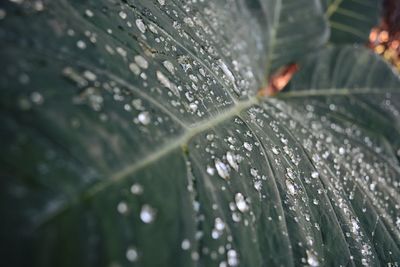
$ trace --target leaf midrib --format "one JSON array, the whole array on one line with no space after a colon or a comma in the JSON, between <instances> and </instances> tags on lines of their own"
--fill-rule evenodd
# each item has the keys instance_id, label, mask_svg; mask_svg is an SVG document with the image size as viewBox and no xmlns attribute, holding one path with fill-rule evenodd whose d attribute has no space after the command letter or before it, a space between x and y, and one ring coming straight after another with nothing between
<instances>
[{"instance_id":1,"label":"leaf midrib","mask_svg":"<svg viewBox=\"0 0 400 267\"><path fill-rule=\"evenodd\" d=\"M112 183L118 181L144 167L161 158L165 155L174 150L185 145L194 137L202 132L212 128L224 121L259 103L263 99L256 96L253 96L244 101L238 102L229 109L213 117L209 120L205 120L188 128L184 133L172 142L167 142L168 145L165 146L155 152L150 154L141 161L136 164L128 166L128 167L116 173L104 183L97 184L89 190L87 192L86 196L90 197L94 195L99 191L103 190L110 182ZM336 96L358 94L375 94L400 93L400 91L388 91L384 89L374 89L362 88L352 89L346 88L338 89L332 88L334 89L315 89L291 92L283 92L277 95L276 98L296 98L318 96Z\"/></svg>"},{"instance_id":2,"label":"leaf midrib","mask_svg":"<svg viewBox=\"0 0 400 267\"><path fill-rule=\"evenodd\" d=\"M99 193L115 183L123 180L130 175L147 166L155 162L164 156L181 147L182 148L194 137L203 132L214 127L232 117L253 106L258 104L268 97L253 96L244 101L239 101L230 108L213 117L209 120L203 121L190 127L186 128L183 134L173 140L168 140L166 145L160 149L148 155L142 160L125 168L111 176L110 179L100 181L91 186L75 198L70 199L55 212L38 222L37 227L43 226L68 210L74 205L83 200L90 200ZM390 89L380 89L358 88L351 89L349 88L333 88L329 89L310 89L310 90L282 92L274 97L280 99L287 99L309 97L315 97L342 96L354 94L378 94L395 93L400 94L400 90Z\"/></svg>"}]
</instances>

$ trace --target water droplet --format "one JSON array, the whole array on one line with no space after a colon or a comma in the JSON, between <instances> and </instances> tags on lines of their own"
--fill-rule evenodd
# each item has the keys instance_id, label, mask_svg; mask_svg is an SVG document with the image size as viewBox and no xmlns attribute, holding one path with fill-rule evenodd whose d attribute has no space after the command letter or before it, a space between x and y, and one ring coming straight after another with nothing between
<instances>
[{"instance_id":1,"label":"water droplet","mask_svg":"<svg viewBox=\"0 0 400 267\"><path fill-rule=\"evenodd\" d=\"M85 14L87 17L91 17L90 18L94 16L94 14L91 10L87 9L85 10Z\"/></svg>"},{"instance_id":2,"label":"water droplet","mask_svg":"<svg viewBox=\"0 0 400 267\"><path fill-rule=\"evenodd\" d=\"M220 59L219 62L220 67L228 79L233 83L235 82L235 78L232 73L224 62Z\"/></svg>"},{"instance_id":3,"label":"water droplet","mask_svg":"<svg viewBox=\"0 0 400 267\"><path fill-rule=\"evenodd\" d=\"M194 23L192 19L188 17L185 17L183 20L185 24L186 24L190 27L194 27Z\"/></svg>"},{"instance_id":4,"label":"water droplet","mask_svg":"<svg viewBox=\"0 0 400 267\"><path fill-rule=\"evenodd\" d=\"M260 180L258 180L254 182L254 187L257 191L261 191L262 187L262 181Z\"/></svg>"},{"instance_id":5,"label":"water droplet","mask_svg":"<svg viewBox=\"0 0 400 267\"><path fill-rule=\"evenodd\" d=\"M164 60L163 65L171 74L174 74L175 73L175 69L173 64L169 61L165 61Z\"/></svg>"},{"instance_id":6,"label":"water droplet","mask_svg":"<svg viewBox=\"0 0 400 267\"><path fill-rule=\"evenodd\" d=\"M311 173L311 177L315 179L319 178L319 173L314 171L314 172Z\"/></svg>"},{"instance_id":7,"label":"water droplet","mask_svg":"<svg viewBox=\"0 0 400 267\"><path fill-rule=\"evenodd\" d=\"M145 33L146 29L146 28L145 24L144 24L142 19L136 19L136 25L139 30L143 33Z\"/></svg>"},{"instance_id":8,"label":"water droplet","mask_svg":"<svg viewBox=\"0 0 400 267\"><path fill-rule=\"evenodd\" d=\"M170 81L162 72L158 71L156 71L156 74L157 78L162 85L167 88L173 93L177 96L179 97L180 95L178 89L175 84Z\"/></svg>"},{"instance_id":9,"label":"water droplet","mask_svg":"<svg viewBox=\"0 0 400 267\"><path fill-rule=\"evenodd\" d=\"M198 108L197 104L193 103L191 103L189 104L189 108L190 108L192 112L196 112Z\"/></svg>"},{"instance_id":10,"label":"water droplet","mask_svg":"<svg viewBox=\"0 0 400 267\"><path fill-rule=\"evenodd\" d=\"M224 163L221 160L217 159L215 161L215 167L219 176L224 179L229 179L229 167Z\"/></svg>"},{"instance_id":11,"label":"water droplet","mask_svg":"<svg viewBox=\"0 0 400 267\"><path fill-rule=\"evenodd\" d=\"M232 215L232 220L235 222L240 222L241 220L241 214L237 212L233 212Z\"/></svg>"},{"instance_id":12,"label":"water droplet","mask_svg":"<svg viewBox=\"0 0 400 267\"><path fill-rule=\"evenodd\" d=\"M181 244L181 248L184 250L186 250L190 249L191 245L189 240L188 239L184 239Z\"/></svg>"},{"instance_id":13,"label":"water droplet","mask_svg":"<svg viewBox=\"0 0 400 267\"><path fill-rule=\"evenodd\" d=\"M360 227L357 221L355 220L357 219L352 218L351 220L351 224L352 228L351 226L351 231L355 234L357 234Z\"/></svg>"},{"instance_id":14,"label":"water droplet","mask_svg":"<svg viewBox=\"0 0 400 267\"><path fill-rule=\"evenodd\" d=\"M141 220L145 223L150 223L154 221L156 212L155 211L150 205L144 204L141 209L140 216Z\"/></svg>"},{"instance_id":15,"label":"water droplet","mask_svg":"<svg viewBox=\"0 0 400 267\"><path fill-rule=\"evenodd\" d=\"M250 169L250 173L253 177L257 177L258 175L258 170L253 168Z\"/></svg>"},{"instance_id":16,"label":"water droplet","mask_svg":"<svg viewBox=\"0 0 400 267\"><path fill-rule=\"evenodd\" d=\"M272 153L276 154L274 155L279 155L279 148L276 146L275 145L272 149Z\"/></svg>"},{"instance_id":17,"label":"water droplet","mask_svg":"<svg viewBox=\"0 0 400 267\"><path fill-rule=\"evenodd\" d=\"M94 73L88 70L85 70L83 74L84 77L90 81L96 81L97 77Z\"/></svg>"},{"instance_id":18,"label":"water droplet","mask_svg":"<svg viewBox=\"0 0 400 267\"><path fill-rule=\"evenodd\" d=\"M306 251L307 255L307 262L311 267L315 267L319 266L319 262L317 258L314 254L314 253L308 250Z\"/></svg>"},{"instance_id":19,"label":"water droplet","mask_svg":"<svg viewBox=\"0 0 400 267\"><path fill-rule=\"evenodd\" d=\"M296 190L294 185L288 178L285 183L286 183L286 186L288 191L291 195L295 195L296 194Z\"/></svg>"},{"instance_id":20,"label":"water droplet","mask_svg":"<svg viewBox=\"0 0 400 267\"><path fill-rule=\"evenodd\" d=\"M229 135L228 139L227 139L230 144L235 144L236 142L235 138L230 136Z\"/></svg>"},{"instance_id":21,"label":"water droplet","mask_svg":"<svg viewBox=\"0 0 400 267\"><path fill-rule=\"evenodd\" d=\"M128 211L128 206L126 202L122 201L118 203L117 207L117 211L122 214L126 214Z\"/></svg>"},{"instance_id":22,"label":"water droplet","mask_svg":"<svg viewBox=\"0 0 400 267\"><path fill-rule=\"evenodd\" d=\"M137 260L138 256L137 250L135 248L131 247L129 248L128 248L126 252L126 256L127 260L131 262L135 262Z\"/></svg>"},{"instance_id":23,"label":"water droplet","mask_svg":"<svg viewBox=\"0 0 400 267\"><path fill-rule=\"evenodd\" d=\"M147 125L149 124L151 120L149 112L145 111L144 111L140 113L139 112L138 118L139 122L143 124L143 125Z\"/></svg>"},{"instance_id":24,"label":"water droplet","mask_svg":"<svg viewBox=\"0 0 400 267\"><path fill-rule=\"evenodd\" d=\"M206 170L209 175L214 175L215 173L215 169L209 166L208 165Z\"/></svg>"},{"instance_id":25,"label":"water droplet","mask_svg":"<svg viewBox=\"0 0 400 267\"><path fill-rule=\"evenodd\" d=\"M120 10L119 15L122 19L126 19L127 18L127 14L123 11L121 11Z\"/></svg>"},{"instance_id":26,"label":"water droplet","mask_svg":"<svg viewBox=\"0 0 400 267\"><path fill-rule=\"evenodd\" d=\"M249 207L243 195L244 194L238 193L235 196L235 202L238 209L240 211L243 213L249 210Z\"/></svg>"},{"instance_id":27,"label":"water droplet","mask_svg":"<svg viewBox=\"0 0 400 267\"><path fill-rule=\"evenodd\" d=\"M77 41L77 47L80 49L85 49L87 47L85 42L81 40Z\"/></svg>"},{"instance_id":28,"label":"water droplet","mask_svg":"<svg viewBox=\"0 0 400 267\"><path fill-rule=\"evenodd\" d=\"M208 134L207 133L206 138L208 141L212 141L214 138L214 134Z\"/></svg>"},{"instance_id":29,"label":"water droplet","mask_svg":"<svg viewBox=\"0 0 400 267\"><path fill-rule=\"evenodd\" d=\"M218 239L221 235L221 233L215 229L213 229L211 233L211 237L214 239Z\"/></svg>"},{"instance_id":30,"label":"water droplet","mask_svg":"<svg viewBox=\"0 0 400 267\"><path fill-rule=\"evenodd\" d=\"M197 251L193 251L191 254L191 257L193 261L198 261L200 257L198 252Z\"/></svg>"},{"instance_id":31,"label":"water droplet","mask_svg":"<svg viewBox=\"0 0 400 267\"><path fill-rule=\"evenodd\" d=\"M239 166L237 162L236 155L229 151L228 151L226 155L227 160L229 164L233 169L237 171L239 170Z\"/></svg>"},{"instance_id":32,"label":"water droplet","mask_svg":"<svg viewBox=\"0 0 400 267\"><path fill-rule=\"evenodd\" d=\"M140 55L138 55L134 57L134 59L137 65L142 68L145 69L147 69L149 65L146 59Z\"/></svg>"},{"instance_id":33,"label":"water droplet","mask_svg":"<svg viewBox=\"0 0 400 267\"><path fill-rule=\"evenodd\" d=\"M230 249L229 251L228 249L227 255L227 259L229 266L237 266L239 263L238 255L236 251L232 249Z\"/></svg>"},{"instance_id":34,"label":"water droplet","mask_svg":"<svg viewBox=\"0 0 400 267\"><path fill-rule=\"evenodd\" d=\"M245 149L249 151L252 151L253 147L253 145L247 142L243 142L245 143L243 144Z\"/></svg>"},{"instance_id":35,"label":"water droplet","mask_svg":"<svg viewBox=\"0 0 400 267\"><path fill-rule=\"evenodd\" d=\"M134 63L130 63L129 65L129 69L136 75L139 75L140 73L140 69L138 65Z\"/></svg>"},{"instance_id":36,"label":"water droplet","mask_svg":"<svg viewBox=\"0 0 400 267\"><path fill-rule=\"evenodd\" d=\"M44 100L43 96L38 92L33 92L31 95L31 101L36 104L39 105L43 104Z\"/></svg>"},{"instance_id":37,"label":"water droplet","mask_svg":"<svg viewBox=\"0 0 400 267\"><path fill-rule=\"evenodd\" d=\"M132 185L130 189L131 193L135 195L139 195L143 193L143 187L139 184L136 183Z\"/></svg>"},{"instance_id":38,"label":"water droplet","mask_svg":"<svg viewBox=\"0 0 400 267\"><path fill-rule=\"evenodd\" d=\"M375 191L375 189L377 185L377 183L376 182L372 182L369 187L371 191Z\"/></svg>"},{"instance_id":39,"label":"water droplet","mask_svg":"<svg viewBox=\"0 0 400 267\"><path fill-rule=\"evenodd\" d=\"M158 0L158 3L162 6L166 5L165 4L165 0Z\"/></svg>"},{"instance_id":40,"label":"water droplet","mask_svg":"<svg viewBox=\"0 0 400 267\"><path fill-rule=\"evenodd\" d=\"M217 217L215 220L215 229L219 231L223 231L225 228L225 224L221 218Z\"/></svg>"}]
</instances>

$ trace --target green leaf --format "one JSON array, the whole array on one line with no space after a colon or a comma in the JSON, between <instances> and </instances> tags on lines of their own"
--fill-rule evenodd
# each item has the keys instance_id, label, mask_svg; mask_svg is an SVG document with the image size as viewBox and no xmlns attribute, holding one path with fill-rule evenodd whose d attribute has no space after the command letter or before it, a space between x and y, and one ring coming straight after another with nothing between
<instances>
[{"instance_id":1,"label":"green leaf","mask_svg":"<svg viewBox=\"0 0 400 267\"><path fill-rule=\"evenodd\" d=\"M365 43L368 41L369 33L374 26L378 25L380 16L382 0L322 0L322 2L326 11L326 15L329 21L331 32L330 42L337 44L356 43Z\"/></svg>"},{"instance_id":2,"label":"green leaf","mask_svg":"<svg viewBox=\"0 0 400 267\"><path fill-rule=\"evenodd\" d=\"M273 69L302 57L325 43L327 31L319 1L280 0L252 1L115 1L14 1L1 4L2 16L0 31L3 72L0 77L0 130L3 142L0 157L1 177L0 208L1 260L9 266L292 266L302 265L321 266L395 264L399 256L399 218L398 107L399 77L377 58L361 49L349 48L330 48L304 60L300 70L286 92L277 98L260 99L256 93Z\"/></svg>"}]
</instances>

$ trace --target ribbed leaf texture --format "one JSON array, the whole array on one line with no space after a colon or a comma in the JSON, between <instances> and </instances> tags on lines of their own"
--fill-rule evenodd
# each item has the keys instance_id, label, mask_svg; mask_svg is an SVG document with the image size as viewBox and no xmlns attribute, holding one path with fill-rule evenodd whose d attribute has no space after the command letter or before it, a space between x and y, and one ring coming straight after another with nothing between
<instances>
[{"instance_id":1,"label":"ribbed leaf texture","mask_svg":"<svg viewBox=\"0 0 400 267\"><path fill-rule=\"evenodd\" d=\"M362 47L325 45L330 35L326 0L187 0L103 0L81 1L76 0L22 1L2 1L0 5L1 68L0 83L0 125L1 141L0 166L1 262L7 266L255 266L387 266L399 264L400 254L400 100L400 78L385 62ZM299 63L300 69L283 92L274 97L259 96L258 92L276 69L293 62ZM374 1L344 0L343 7L357 3ZM355 39L340 37L340 43L353 43ZM352 23L342 20L349 27L357 27ZM333 31L332 38L340 34Z\"/></svg>"}]
</instances>

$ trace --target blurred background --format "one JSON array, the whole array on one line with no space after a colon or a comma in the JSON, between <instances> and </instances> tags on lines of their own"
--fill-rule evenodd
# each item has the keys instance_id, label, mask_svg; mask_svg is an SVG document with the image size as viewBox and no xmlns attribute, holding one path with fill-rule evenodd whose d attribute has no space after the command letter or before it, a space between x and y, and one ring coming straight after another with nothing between
<instances>
[{"instance_id":1,"label":"blurred background","mask_svg":"<svg viewBox=\"0 0 400 267\"><path fill-rule=\"evenodd\" d=\"M384 3L383 17L379 26L373 28L370 34L370 46L376 53L381 55L388 61L392 64L400 71L400 0L385 0Z\"/></svg>"}]
</instances>

